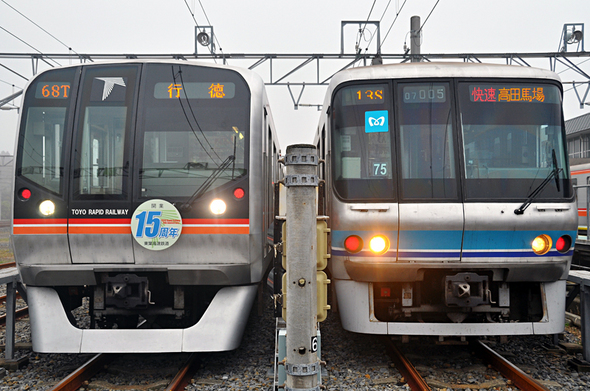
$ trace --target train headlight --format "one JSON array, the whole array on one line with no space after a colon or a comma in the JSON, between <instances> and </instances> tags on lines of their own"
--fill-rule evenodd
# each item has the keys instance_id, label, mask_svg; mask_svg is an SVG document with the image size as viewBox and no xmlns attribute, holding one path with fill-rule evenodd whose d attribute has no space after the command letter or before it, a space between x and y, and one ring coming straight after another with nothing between
<instances>
[{"instance_id":1,"label":"train headlight","mask_svg":"<svg viewBox=\"0 0 590 391\"><path fill-rule=\"evenodd\" d=\"M572 242L572 238L568 235L564 235L559 238L556 242L556 248L558 252L563 253L567 253L571 247Z\"/></svg>"},{"instance_id":2,"label":"train headlight","mask_svg":"<svg viewBox=\"0 0 590 391\"><path fill-rule=\"evenodd\" d=\"M41 213L45 216L49 216L55 213L55 205L52 201L48 200L44 200L39 206L39 209Z\"/></svg>"},{"instance_id":3,"label":"train headlight","mask_svg":"<svg viewBox=\"0 0 590 391\"><path fill-rule=\"evenodd\" d=\"M346 238L344 242L344 246L346 250L350 253L358 253L362 250L363 246L363 240L357 235L351 235Z\"/></svg>"},{"instance_id":4,"label":"train headlight","mask_svg":"<svg viewBox=\"0 0 590 391\"><path fill-rule=\"evenodd\" d=\"M223 200L219 199L216 199L212 201L210 205L210 209L213 214L219 215L225 213L226 209L226 204Z\"/></svg>"},{"instance_id":5,"label":"train headlight","mask_svg":"<svg viewBox=\"0 0 590 391\"><path fill-rule=\"evenodd\" d=\"M548 235L542 234L541 234L534 239L532 243L532 250L538 255L543 255L547 253L551 248L552 244L552 240L551 239Z\"/></svg>"},{"instance_id":6,"label":"train headlight","mask_svg":"<svg viewBox=\"0 0 590 391\"><path fill-rule=\"evenodd\" d=\"M375 254L377 255L381 255L385 253L389 250L390 244L389 240L385 236L381 235L376 235L370 239L369 246L370 250Z\"/></svg>"}]
</instances>

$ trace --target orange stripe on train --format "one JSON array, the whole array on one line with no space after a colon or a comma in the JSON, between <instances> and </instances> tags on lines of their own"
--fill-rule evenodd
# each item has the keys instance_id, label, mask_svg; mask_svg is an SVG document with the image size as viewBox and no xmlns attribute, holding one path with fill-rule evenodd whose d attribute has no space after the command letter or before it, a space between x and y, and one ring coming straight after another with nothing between
<instances>
[{"instance_id":1,"label":"orange stripe on train","mask_svg":"<svg viewBox=\"0 0 590 391\"><path fill-rule=\"evenodd\" d=\"M131 234L131 223L130 219L69 219L69 226L66 219L15 219L13 231L15 235L32 234ZM182 234L249 234L249 219L185 219L182 230Z\"/></svg>"},{"instance_id":2,"label":"orange stripe on train","mask_svg":"<svg viewBox=\"0 0 590 391\"><path fill-rule=\"evenodd\" d=\"M15 225L13 228L14 235L22 235L45 234L67 234L67 225L59 226L40 225L38 226L19 226Z\"/></svg>"}]
</instances>

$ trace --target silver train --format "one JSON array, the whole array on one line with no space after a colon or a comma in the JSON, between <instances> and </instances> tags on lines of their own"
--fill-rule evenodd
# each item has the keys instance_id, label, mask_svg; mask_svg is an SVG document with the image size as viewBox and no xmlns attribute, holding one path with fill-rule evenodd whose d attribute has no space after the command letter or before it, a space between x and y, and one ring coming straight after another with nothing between
<instances>
[{"instance_id":1,"label":"silver train","mask_svg":"<svg viewBox=\"0 0 590 391\"><path fill-rule=\"evenodd\" d=\"M459 336L559 333L564 327L565 287L576 237L577 211L568 165L562 109L562 88L558 75L544 70L511 66L457 63L411 63L358 68L340 72L331 79L314 142L326 164L320 174L326 181L326 214L330 216L331 240L330 280L343 327L352 332L375 334Z\"/></svg>"},{"instance_id":2,"label":"silver train","mask_svg":"<svg viewBox=\"0 0 590 391\"><path fill-rule=\"evenodd\" d=\"M90 64L51 69L36 76L25 90L19 125L13 192L14 197L12 230L15 258L27 290L34 351L41 352L157 352L224 351L238 347L249 313L273 255L266 232L273 233L273 182L279 180L277 139L263 81L251 71L232 67L182 62L130 62ZM89 309L78 321L72 313L86 301Z\"/></svg>"}]
</instances>

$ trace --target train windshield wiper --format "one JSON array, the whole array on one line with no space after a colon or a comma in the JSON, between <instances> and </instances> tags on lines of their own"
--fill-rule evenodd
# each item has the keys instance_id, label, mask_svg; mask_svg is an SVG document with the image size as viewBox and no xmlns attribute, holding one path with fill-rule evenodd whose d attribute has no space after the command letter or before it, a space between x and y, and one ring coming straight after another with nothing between
<instances>
[{"instance_id":1,"label":"train windshield wiper","mask_svg":"<svg viewBox=\"0 0 590 391\"><path fill-rule=\"evenodd\" d=\"M552 153L552 158L553 168L543 182L538 185L536 189L532 192L523 204L518 208L514 210L515 214L519 215L523 214L526 209L534 200L552 179L555 179L556 186L558 193L560 190L560 180L559 176L560 172L564 172L562 168L558 168L555 151L553 148Z\"/></svg>"},{"instance_id":2,"label":"train windshield wiper","mask_svg":"<svg viewBox=\"0 0 590 391\"><path fill-rule=\"evenodd\" d=\"M184 210L189 210L192 204L205 193L214 182L225 169L236 160L234 155L229 155L210 175L188 200L181 205L180 205L179 209Z\"/></svg>"}]
</instances>

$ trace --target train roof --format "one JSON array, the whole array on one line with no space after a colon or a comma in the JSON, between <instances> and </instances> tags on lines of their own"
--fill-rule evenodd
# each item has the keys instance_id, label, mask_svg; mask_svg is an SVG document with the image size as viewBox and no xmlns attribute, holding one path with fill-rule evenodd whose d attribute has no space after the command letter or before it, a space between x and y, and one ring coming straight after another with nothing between
<instances>
[{"instance_id":1,"label":"train roof","mask_svg":"<svg viewBox=\"0 0 590 391\"><path fill-rule=\"evenodd\" d=\"M555 80L560 82L560 78L556 73L543 69L530 67L511 65L494 64L445 62L422 62L418 63L410 63L379 65L355 68L342 71L336 74L332 79L330 85L333 86L349 80L367 79L416 78L454 77L465 78L475 77L492 78L502 77L503 78L530 78Z\"/></svg>"}]
</instances>

